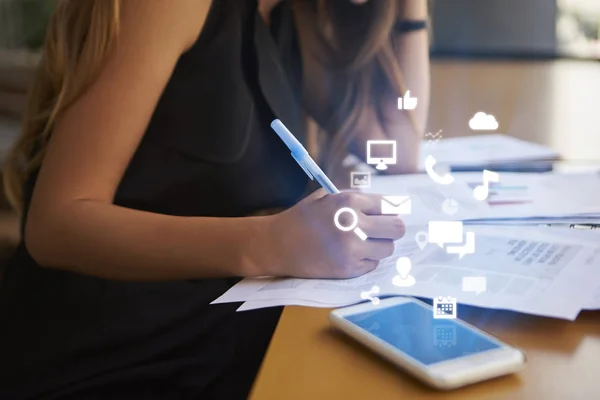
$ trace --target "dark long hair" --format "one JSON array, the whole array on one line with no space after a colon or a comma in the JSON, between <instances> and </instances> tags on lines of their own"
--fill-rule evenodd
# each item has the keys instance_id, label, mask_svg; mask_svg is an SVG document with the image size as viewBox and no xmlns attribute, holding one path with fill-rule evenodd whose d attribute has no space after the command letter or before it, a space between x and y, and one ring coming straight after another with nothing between
<instances>
[{"instance_id":1,"label":"dark long hair","mask_svg":"<svg viewBox=\"0 0 600 400\"><path fill-rule=\"evenodd\" d=\"M326 167L332 175L336 175L347 153L348 146L352 139L352 129L356 124L362 110L371 105L379 111L378 102L383 88L391 88L400 96L406 92L406 86L394 48L394 36L393 32L396 22L401 18L405 0L372 0L360 5L353 4L348 0L318 0L314 1L294 0L293 5L302 38L307 43L303 55L321 64L333 76L331 109L322 110L323 117L319 122L322 152ZM416 136L422 134L421 129L413 113L409 113L408 117ZM308 109L312 99L306 99Z\"/></svg>"}]
</instances>

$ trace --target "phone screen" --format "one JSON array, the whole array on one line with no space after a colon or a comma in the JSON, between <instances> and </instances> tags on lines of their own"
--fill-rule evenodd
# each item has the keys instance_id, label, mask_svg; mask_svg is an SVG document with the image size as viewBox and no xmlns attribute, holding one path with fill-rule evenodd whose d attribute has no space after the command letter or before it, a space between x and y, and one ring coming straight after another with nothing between
<instances>
[{"instance_id":1,"label":"phone screen","mask_svg":"<svg viewBox=\"0 0 600 400\"><path fill-rule=\"evenodd\" d=\"M435 319L431 309L414 302L409 302L386 308L347 316L347 320L396 348L410 357L423 364L428 365L498 348L503 345L451 319Z\"/></svg>"}]
</instances>

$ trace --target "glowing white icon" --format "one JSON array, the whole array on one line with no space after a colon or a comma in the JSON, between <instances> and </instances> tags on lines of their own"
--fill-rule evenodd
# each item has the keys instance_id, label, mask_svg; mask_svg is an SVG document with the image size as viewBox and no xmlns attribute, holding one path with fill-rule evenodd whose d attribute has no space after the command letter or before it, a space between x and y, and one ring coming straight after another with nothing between
<instances>
[{"instance_id":1,"label":"glowing white icon","mask_svg":"<svg viewBox=\"0 0 600 400\"><path fill-rule=\"evenodd\" d=\"M440 130L434 134L432 133L427 133L424 135L425 139L428 139L426 143L426 146L433 145L437 143L442 137L441 132L442 134L442 130Z\"/></svg>"},{"instance_id":2,"label":"glowing white icon","mask_svg":"<svg viewBox=\"0 0 600 400\"><path fill-rule=\"evenodd\" d=\"M460 221L430 221L428 225L428 242L438 244L442 249L445 243L461 243L463 240L463 223Z\"/></svg>"},{"instance_id":3,"label":"glowing white icon","mask_svg":"<svg viewBox=\"0 0 600 400\"><path fill-rule=\"evenodd\" d=\"M455 298L449 296L447 297L440 297L434 298L433 303L433 315L435 319L455 319L457 316L457 302Z\"/></svg>"},{"instance_id":4,"label":"glowing white icon","mask_svg":"<svg viewBox=\"0 0 600 400\"><path fill-rule=\"evenodd\" d=\"M381 214L409 215L411 212L411 200L409 196L382 196L381 201Z\"/></svg>"},{"instance_id":5,"label":"glowing white icon","mask_svg":"<svg viewBox=\"0 0 600 400\"><path fill-rule=\"evenodd\" d=\"M398 98L398 109L401 110L412 110L416 108L417 107L418 99L410 96L410 89L409 91L408 89L403 98L401 97Z\"/></svg>"},{"instance_id":6,"label":"glowing white icon","mask_svg":"<svg viewBox=\"0 0 600 400\"><path fill-rule=\"evenodd\" d=\"M466 240L463 245L463 224L461 221L430 221L428 225L428 235L427 233L428 242L437 244L440 248L444 248L444 244L462 244L461 246L447 246L446 251L449 254L459 254L459 258L462 259L467 254L473 254L475 251L475 234L472 232L465 232Z\"/></svg>"},{"instance_id":7,"label":"glowing white icon","mask_svg":"<svg viewBox=\"0 0 600 400\"><path fill-rule=\"evenodd\" d=\"M376 285L374 285L369 291L365 291L361 292L361 298L365 300L370 300L374 305L378 305L380 301L378 297L375 297L372 295L380 293L380 288Z\"/></svg>"},{"instance_id":8,"label":"glowing white icon","mask_svg":"<svg viewBox=\"0 0 600 400\"><path fill-rule=\"evenodd\" d=\"M451 325L434 325L434 346L439 347L451 347L457 345L456 334L456 327Z\"/></svg>"},{"instance_id":9,"label":"glowing white icon","mask_svg":"<svg viewBox=\"0 0 600 400\"><path fill-rule=\"evenodd\" d=\"M449 198L442 203L442 211L447 215L451 216L457 213L459 208L458 203L455 199Z\"/></svg>"},{"instance_id":10,"label":"glowing white icon","mask_svg":"<svg viewBox=\"0 0 600 400\"><path fill-rule=\"evenodd\" d=\"M358 216L356 212L352 209L348 207L343 207L338 210L334 216L334 223L337 228L342 231L346 232L351 230L363 241L367 239L367 236L363 230L358 227ZM348 212L352 217L352 221L349 226L343 226L339 220L342 213Z\"/></svg>"},{"instance_id":11,"label":"glowing white icon","mask_svg":"<svg viewBox=\"0 0 600 400\"><path fill-rule=\"evenodd\" d=\"M467 292L474 292L478 295L483 292L486 292L487 284L486 277L462 277L462 291Z\"/></svg>"},{"instance_id":12,"label":"glowing white icon","mask_svg":"<svg viewBox=\"0 0 600 400\"><path fill-rule=\"evenodd\" d=\"M483 184L477 187L473 190L473 194L475 199L481 201L487 199L489 192L489 182L495 182L495 183L499 182L499 174L495 172L487 170L483 170Z\"/></svg>"},{"instance_id":13,"label":"glowing white icon","mask_svg":"<svg viewBox=\"0 0 600 400\"><path fill-rule=\"evenodd\" d=\"M395 164L397 155L396 149L397 143L393 140L369 140L367 143L367 163L371 165L376 165L376 170L386 170L388 165Z\"/></svg>"},{"instance_id":14,"label":"glowing white icon","mask_svg":"<svg viewBox=\"0 0 600 400\"><path fill-rule=\"evenodd\" d=\"M475 251L475 236L474 232L466 232L465 235L466 237L465 244L461 246L447 246L446 251L449 254L458 254L461 260L465 255L469 254L473 254Z\"/></svg>"},{"instance_id":15,"label":"glowing white icon","mask_svg":"<svg viewBox=\"0 0 600 400\"><path fill-rule=\"evenodd\" d=\"M485 130L486 131L492 131L498 129L499 125L496 119L493 115L489 114L489 115L484 112L477 112L472 118L469 122L469 125L472 130L479 131Z\"/></svg>"},{"instance_id":16,"label":"glowing white icon","mask_svg":"<svg viewBox=\"0 0 600 400\"><path fill-rule=\"evenodd\" d=\"M435 158L429 154L425 160L425 168L427 173L432 180L436 183L444 185L448 185L454 182L454 177L448 173L442 176L437 173L434 169L436 162Z\"/></svg>"},{"instance_id":17,"label":"glowing white icon","mask_svg":"<svg viewBox=\"0 0 600 400\"><path fill-rule=\"evenodd\" d=\"M419 231L415 236L415 240L422 251L427 244L428 242L428 233L424 231Z\"/></svg>"},{"instance_id":18,"label":"glowing white icon","mask_svg":"<svg viewBox=\"0 0 600 400\"><path fill-rule=\"evenodd\" d=\"M371 173L369 172L351 172L350 179L351 183L350 184L351 188L355 188L359 189L364 188L370 188L371 184Z\"/></svg>"},{"instance_id":19,"label":"glowing white icon","mask_svg":"<svg viewBox=\"0 0 600 400\"><path fill-rule=\"evenodd\" d=\"M396 269L398 273L393 279L392 283L396 286L403 287L409 287L414 285L416 281L414 277L410 275L410 271L412 267L412 264L410 259L406 257L400 257L396 263Z\"/></svg>"}]
</instances>

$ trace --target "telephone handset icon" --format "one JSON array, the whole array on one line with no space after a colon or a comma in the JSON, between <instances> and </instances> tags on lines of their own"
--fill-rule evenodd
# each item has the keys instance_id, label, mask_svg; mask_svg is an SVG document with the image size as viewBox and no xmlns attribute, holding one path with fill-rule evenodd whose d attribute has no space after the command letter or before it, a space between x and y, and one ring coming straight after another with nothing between
<instances>
[{"instance_id":1,"label":"telephone handset icon","mask_svg":"<svg viewBox=\"0 0 600 400\"><path fill-rule=\"evenodd\" d=\"M442 176L435 172L434 167L436 163L435 159L432 155L428 155L425 161L425 168L427 173L432 180L437 183L444 185L448 185L454 182L454 177L448 173Z\"/></svg>"}]
</instances>

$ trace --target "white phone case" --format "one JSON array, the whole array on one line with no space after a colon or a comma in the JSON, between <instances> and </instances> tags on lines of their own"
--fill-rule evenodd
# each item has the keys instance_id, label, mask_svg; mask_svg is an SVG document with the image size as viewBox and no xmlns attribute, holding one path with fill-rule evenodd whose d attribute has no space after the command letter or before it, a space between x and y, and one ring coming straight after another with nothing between
<instances>
[{"instance_id":1,"label":"white phone case","mask_svg":"<svg viewBox=\"0 0 600 400\"><path fill-rule=\"evenodd\" d=\"M526 362L526 356L522 351L511 346L463 321L456 319L456 323L480 334L499 344L499 348L429 365L425 365L406 355L393 346L344 318L348 316L412 302L416 303L432 312L432 308L427 304L415 299L403 297L395 297L382 300L377 306L369 302L335 310L330 313L330 321L337 328L430 386L438 389L447 390L517 372L523 369Z\"/></svg>"}]
</instances>

